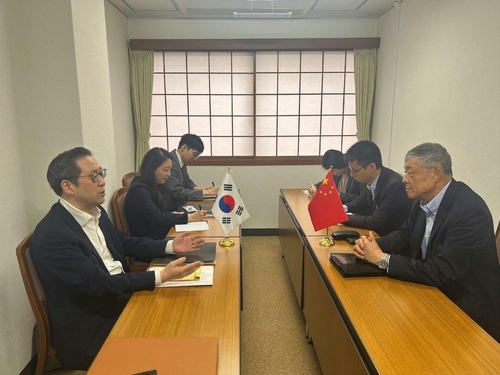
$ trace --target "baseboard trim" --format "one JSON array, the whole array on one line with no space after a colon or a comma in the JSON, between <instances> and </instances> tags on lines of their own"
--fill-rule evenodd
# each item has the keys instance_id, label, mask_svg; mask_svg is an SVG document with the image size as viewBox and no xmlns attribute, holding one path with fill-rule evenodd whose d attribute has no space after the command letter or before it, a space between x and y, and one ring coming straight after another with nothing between
<instances>
[{"instance_id":1,"label":"baseboard trim","mask_svg":"<svg viewBox=\"0 0 500 375\"><path fill-rule=\"evenodd\" d=\"M242 236L277 236L278 234L278 229L276 228L245 228L247 229L242 229Z\"/></svg>"},{"instance_id":2,"label":"baseboard trim","mask_svg":"<svg viewBox=\"0 0 500 375\"><path fill-rule=\"evenodd\" d=\"M31 358L31 359L28 363L19 374L20 375L34 375L36 371L37 361L37 355Z\"/></svg>"}]
</instances>

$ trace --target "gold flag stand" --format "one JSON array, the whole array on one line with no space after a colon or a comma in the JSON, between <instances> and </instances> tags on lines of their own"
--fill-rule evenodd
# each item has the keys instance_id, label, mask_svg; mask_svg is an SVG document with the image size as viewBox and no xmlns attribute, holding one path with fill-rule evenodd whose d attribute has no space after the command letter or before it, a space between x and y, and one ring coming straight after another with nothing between
<instances>
[{"instance_id":1,"label":"gold flag stand","mask_svg":"<svg viewBox=\"0 0 500 375\"><path fill-rule=\"evenodd\" d=\"M319 244L324 247L331 247L331 246L335 245L335 241L329 236L327 235L326 237L319 241Z\"/></svg>"},{"instance_id":2,"label":"gold flag stand","mask_svg":"<svg viewBox=\"0 0 500 375\"><path fill-rule=\"evenodd\" d=\"M223 247L231 247L236 243L227 236L223 239L224 240L219 241L219 245Z\"/></svg>"},{"instance_id":3,"label":"gold flag stand","mask_svg":"<svg viewBox=\"0 0 500 375\"><path fill-rule=\"evenodd\" d=\"M330 247L336 244L332 237L328 235L328 226L327 228L327 234L323 239L319 241L319 244L323 247Z\"/></svg>"}]
</instances>

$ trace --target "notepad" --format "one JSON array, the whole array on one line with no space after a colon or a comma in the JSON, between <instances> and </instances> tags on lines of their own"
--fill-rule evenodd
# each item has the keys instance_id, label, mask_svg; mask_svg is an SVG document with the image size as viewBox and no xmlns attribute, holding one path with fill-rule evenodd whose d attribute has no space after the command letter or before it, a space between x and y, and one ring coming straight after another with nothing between
<instances>
[{"instance_id":1,"label":"notepad","mask_svg":"<svg viewBox=\"0 0 500 375\"><path fill-rule=\"evenodd\" d=\"M185 224L179 224L175 225L175 228L176 232L193 231L202 231L209 230L208 222L204 221L198 221L196 222L192 222Z\"/></svg>"},{"instance_id":2,"label":"notepad","mask_svg":"<svg viewBox=\"0 0 500 375\"><path fill-rule=\"evenodd\" d=\"M187 280L170 280L156 287L167 287L200 286L206 286L213 285L214 266L200 266L201 272L199 279ZM160 271L165 267L161 266L152 266L147 270L156 270Z\"/></svg>"},{"instance_id":3,"label":"notepad","mask_svg":"<svg viewBox=\"0 0 500 375\"><path fill-rule=\"evenodd\" d=\"M191 263L197 261L201 261L207 264L215 264L216 258L216 242L207 242L202 245L198 251L189 252L183 253L170 254L166 254L165 257L157 257L152 260L152 266L161 265L165 265L181 257L186 257L185 263Z\"/></svg>"}]
</instances>

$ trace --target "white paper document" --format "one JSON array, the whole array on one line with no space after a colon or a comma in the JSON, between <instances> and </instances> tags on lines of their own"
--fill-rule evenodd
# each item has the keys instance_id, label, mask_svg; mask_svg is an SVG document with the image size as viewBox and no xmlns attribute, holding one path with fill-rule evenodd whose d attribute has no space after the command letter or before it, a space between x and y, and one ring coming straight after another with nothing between
<instances>
[{"instance_id":1,"label":"white paper document","mask_svg":"<svg viewBox=\"0 0 500 375\"><path fill-rule=\"evenodd\" d=\"M214 266L201 266L201 274L199 280L174 280L168 281L156 287L172 287L195 286L202 286L213 285ZM165 267L161 266L154 266L149 268L149 270L158 270L160 271Z\"/></svg>"},{"instance_id":2,"label":"white paper document","mask_svg":"<svg viewBox=\"0 0 500 375\"><path fill-rule=\"evenodd\" d=\"M193 231L202 231L209 230L209 227L207 221L199 221L195 222L191 222L186 224L179 224L175 225L175 228L176 232Z\"/></svg>"}]
</instances>

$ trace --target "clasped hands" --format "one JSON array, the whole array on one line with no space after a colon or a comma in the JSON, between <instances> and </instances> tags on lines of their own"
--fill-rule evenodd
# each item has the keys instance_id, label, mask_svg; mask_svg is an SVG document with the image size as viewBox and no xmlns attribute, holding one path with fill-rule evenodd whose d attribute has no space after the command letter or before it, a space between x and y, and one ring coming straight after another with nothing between
<instances>
[{"instance_id":1,"label":"clasped hands","mask_svg":"<svg viewBox=\"0 0 500 375\"><path fill-rule=\"evenodd\" d=\"M354 248L353 247L354 254L357 258L365 260L372 264L376 264L382 256L383 252L380 248L375 240L373 233L370 231L368 236L363 235L358 239L356 240Z\"/></svg>"}]
</instances>

